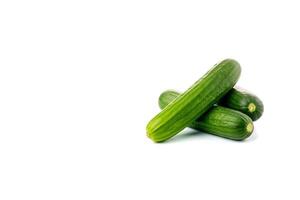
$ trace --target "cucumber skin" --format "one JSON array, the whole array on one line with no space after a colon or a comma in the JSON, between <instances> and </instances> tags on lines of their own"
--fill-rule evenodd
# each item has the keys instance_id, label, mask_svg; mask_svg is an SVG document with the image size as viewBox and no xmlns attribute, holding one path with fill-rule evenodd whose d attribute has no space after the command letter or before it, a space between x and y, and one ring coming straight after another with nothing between
<instances>
[{"instance_id":1,"label":"cucumber skin","mask_svg":"<svg viewBox=\"0 0 300 200\"><path fill-rule=\"evenodd\" d=\"M237 110L242 112L247 115L254 121L258 120L262 115L264 111L264 106L262 101L256 96L248 92L243 91L239 89L234 88L228 92L221 100L219 103L220 105ZM255 111L251 112L250 113L249 107L248 109L250 103L253 103L256 107Z\"/></svg>"},{"instance_id":2,"label":"cucumber skin","mask_svg":"<svg viewBox=\"0 0 300 200\"><path fill-rule=\"evenodd\" d=\"M203 115L190 124L189 127L200 131L208 133L225 138L233 140L239 140L237 141L243 140L247 138L252 134L253 130L249 131L246 129L249 125L253 127L253 123L250 117L243 113L232 109L220 106L215 105L210 109ZM181 94L173 90L167 90L160 95L159 100L159 106L162 110L164 108L176 98Z\"/></svg>"},{"instance_id":3,"label":"cucumber skin","mask_svg":"<svg viewBox=\"0 0 300 200\"><path fill-rule=\"evenodd\" d=\"M146 128L147 132L147 136L155 142L162 142L169 139L177 134L186 127L203 114L223 97L236 83L240 76L241 70L239 63L236 61L231 59L227 59L217 64L187 90L176 98L173 102L169 104L149 122Z\"/></svg>"}]
</instances>

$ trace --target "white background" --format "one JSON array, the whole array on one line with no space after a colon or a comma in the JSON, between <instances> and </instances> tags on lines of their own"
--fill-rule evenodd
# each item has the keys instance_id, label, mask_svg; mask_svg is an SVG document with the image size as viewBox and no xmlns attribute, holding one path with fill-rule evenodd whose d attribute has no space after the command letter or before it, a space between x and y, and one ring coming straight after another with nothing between
<instances>
[{"instance_id":1,"label":"white background","mask_svg":"<svg viewBox=\"0 0 300 200\"><path fill-rule=\"evenodd\" d=\"M300 171L299 156L300 148L299 115L299 93L300 11L299 1L232 1L211 0L207 1L72 1L4 1L0 2L0 200L19 199L106 199L207 199L251 200L256 199L299 199ZM165 143L155 144L146 137L145 128L148 121L159 112L157 98L163 90L172 88L184 91L213 65L224 58L233 58L239 61L242 67L242 74L238 85L251 91L261 98L265 105L265 114L255 125L255 133L245 142L236 142L187 130Z\"/></svg>"}]
</instances>

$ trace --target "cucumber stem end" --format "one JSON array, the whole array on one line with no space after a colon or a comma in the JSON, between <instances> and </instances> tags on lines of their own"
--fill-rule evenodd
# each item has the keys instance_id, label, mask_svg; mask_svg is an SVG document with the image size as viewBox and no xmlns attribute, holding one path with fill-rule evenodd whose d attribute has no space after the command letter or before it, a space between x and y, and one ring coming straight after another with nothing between
<instances>
[{"instance_id":1,"label":"cucumber stem end","mask_svg":"<svg viewBox=\"0 0 300 200\"><path fill-rule=\"evenodd\" d=\"M249 112L253 113L256 109L256 105L254 103L250 103L248 106L248 108Z\"/></svg>"}]
</instances>

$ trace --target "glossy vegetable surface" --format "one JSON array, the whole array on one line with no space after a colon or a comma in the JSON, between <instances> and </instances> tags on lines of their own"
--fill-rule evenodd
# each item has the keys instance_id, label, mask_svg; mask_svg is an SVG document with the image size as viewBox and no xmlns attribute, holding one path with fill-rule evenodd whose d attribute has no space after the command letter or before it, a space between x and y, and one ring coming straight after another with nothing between
<instances>
[{"instance_id":1,"label":"glossy vegetable surface","mask_svg":"<svg viewBox=\"0 0 300 200\"><path fill-rule=\"evenodd\" d=\"M254 127L251 118L244 114L238 111L220 106L215 106L209 110L201 117L192 122L189 127L200 131L205 132L216 135L222 137L234 140L243 140L250 136L253 131ZM159 100L159 105L162 110L165 107L175 99L179 96L180 93L171 90L167 90L160 95Z\"/></svg>"},{"instance_id":2,"label":"glossy vegetable surface","mask_svg":"<svg viewBox=\"0 0 300 200\"><path fill-rule=\"evenodd\" d=\"M220 105L240 111L246 114L254 121L258 120L262 115L264 110L264 106L261 100L256 96L248 92L244 91L243 90L234 88L228 92L220 102Z\"/></svg>"},{"instance_id":3,"label":"glossy vegetable surface","mask_svg":"<svg viewBox=\"0 0 300 200\"><path fill-rule=\"evenodd\" d=\"M147 132L147 136L155 142L162 142L174 136L201 116L223 97L236 83L240 75L241 71L240 65L237 61L230 59L226 59L216 65L201 78L196 82L187 90L181 94L173 101L169 104L149 122L146 128Z\"/></svg>"}]
</instances>

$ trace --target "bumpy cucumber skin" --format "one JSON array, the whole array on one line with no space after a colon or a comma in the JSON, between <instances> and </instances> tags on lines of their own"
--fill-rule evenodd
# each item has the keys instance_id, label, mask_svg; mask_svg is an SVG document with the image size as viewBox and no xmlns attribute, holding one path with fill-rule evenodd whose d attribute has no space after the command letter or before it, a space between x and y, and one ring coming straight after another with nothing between
<instances>
[{"instance_id":1,"label":"bumpy cucumber skin","mask_svg":"<svg viewBox=\"0 0 300 200\"><path fill-rule=\"evenodd\" d=\"M253 123L250 117L243 113L232 109L219 106L215 105L199 118L192 122L189 127L200 131L212 134L229 139L234 140L239 140L237 141L243 140L247 138L252 134L253 130ZM159 100L159 106L162 110L164 108L176 98L180 93L173 90L167 90L160 95ZM250 130L246 127L251 128Z\"/></svg>"},{"instance_id":2,"label":"bumpy cucumber skin","mask_svg":"<svg viewBox=\"0 0 300 200\"><path fill-rule=\"evenodd\" d=\"M231 59L227 59L217 64L200 79L191 86L190 88L180 95L173 101L169 104L149 122L146 128L147 132L147 136L155 142L162 142L169 139L177 134L195 120L202 115L225 95L236 83L240 75L241 71L240 64L236 61Z\"/></svg>"},{"instance_id":3,"label":"bumpy cucumber skin","mask_svg":"<svg viewBox=\"0 0 300 200\"><path fill-rule=\"evenodd\" d=\"M240 111L247 115L254 121L258 120L262 115L264 110L264 106L262 101L256 96L252 94L245 91L243 91L239 89L234 88L228 92L220 101L220 105ZM252 111L249 108L250 103L255 105L255 109L256 110Z\"/></svg>"},{"instance_id":4,"label":"bumpy cucumber skin","mask_svg":"<svg viewBox=\"0 0 300 200\"><path fill-rule=\"evenodd\" d=\"M250 117L238 111L228 108L220 106L216 106L211 109L203 116L198 119L192 123L190 127L196 129L212 134L226 138L234 140L243 140L249 137L252 133L254 128L253 123ZM250 126L252 128L249 130L246 128Z\"/></svg>"}]
</instances>

